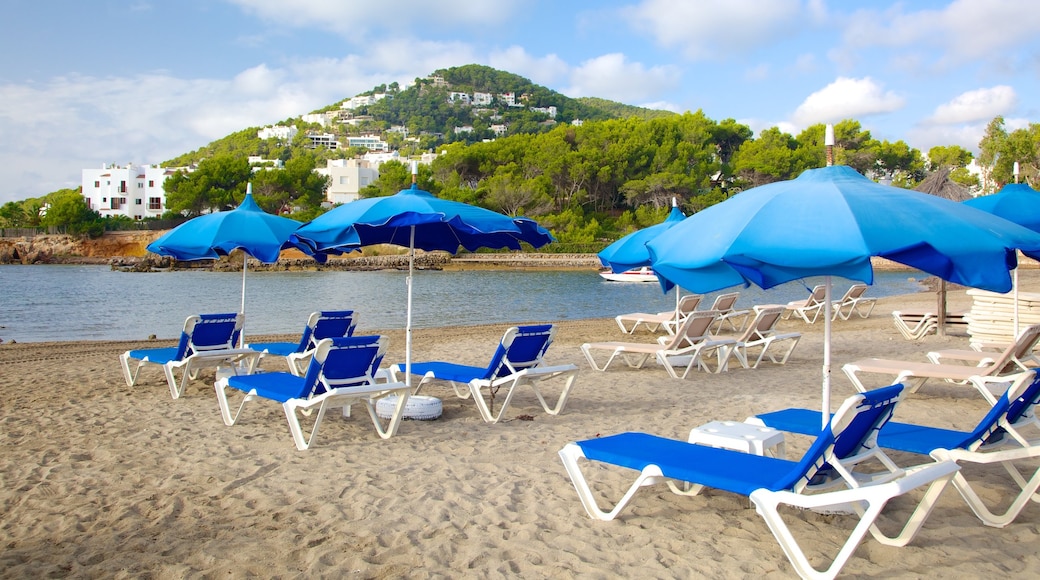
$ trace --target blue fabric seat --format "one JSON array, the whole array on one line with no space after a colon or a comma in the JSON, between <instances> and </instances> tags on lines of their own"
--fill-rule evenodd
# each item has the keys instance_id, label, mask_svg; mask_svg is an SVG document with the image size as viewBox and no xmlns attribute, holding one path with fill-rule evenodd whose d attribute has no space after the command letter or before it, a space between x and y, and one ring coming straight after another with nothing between
<instances>
[{"instance_id":1,"label":"blue fabric seat","mask_svg":"<svg viewBox=\"0 0 1040 580\"><path fill-rule=\"evenodd\" d=\"M246 403L255 399L268 399L282 404L296 447L301 450L308 449L316 436L327 409L342 408L346 417L351 404L363 404L368 411L379 435L385 439L395 435L403 415L410 388L403 383L376 383L374 376L386 352L388 339L379 336L324 338L318 344L303 377L286 372L262 373L246 376L232 376L218 380L215 387L222 418L225 424L230 426L236 423ZM376 405L378 400L392 395L398 395L397 404L386 426L377 414ZM309 435L305 435L299 413L308 414L317 409ZM237 390L245 394L236 411L232 414L229 393Z\"/></svg>"},{"instance_id":2,"label":"blue fabric seat","mask_svg":"<svg viewBox=\"0 0 1040 580\"><path fill-rule=\"evenodd\" d=\"M249 343L248 347L261 353L261 361L268 356L278 356L285 357L289 371L296 375L302 375L306 370L307 362L318 342L325 338L335 338L352 336L357 326L357 318L354 310L342 310L338 311L320 311L314 312L310 315L298 342Z\"/></svg>"},{"instance_id":3,"label":"blue fabric seat","mask_svg":"<svg viewBox=\"0 0 1040 580\"><path fill-rule=\"evenodd\" d=\"M438 382L451 384L457 396L464 399L472 397L484 422L494 423L501 419L509 405L517 388L522 385L531 386L543 409L550 415L557 415L563 410L578 372L578 367L572 364L551 366L543 364L543 357L552 343L557 328L551 324L512 327L507 330L486 366L475 366L443 361L434 361L411 363L409 374L422 377L414 387L413 394L418 394L420 389L427 384ZM564 386L555 406L550 406L539 387L540 382L558 377L564 380ZM496 415L493 409L495 395L502 388L507 388L507 393ZM391 376L396 379L398 374L407 372L406 365L396 364L390 367ZM484 391L489 393L490 403L485 398Z\"/></svg>"},{"instance_id":4,"label":"blue fabric seat","mask_svg":"<svg viewBox=\"0 0 1040 580\"><path fill-rule=\"evenodd\" d=\"M247 348L237 348L244 323L244 314L238 313L222 314L205 314L189 316L186 320L176 347L166 347L129 350L120 355L120 362L125 382L129 386L134 386L141 368L152 364L163 368L173 399L179 398L190 381L196 379L200 369L224 366L232 368L237 372L253 373L259 360L259 353ZM176 377L177 370L183 373L179 382ZM131 370L131 361L137 365Z\"/></svg>"},{"instance_id":5,"label":"blue fabric seat","mask_svg":"<svg viewBox=\"0 0 1040 580\"><path fill-rule=\"evenodd\" d=\"M880 431L878 443L882 448L930 456L938 460L951 460L962 463L987 464L997 463L1004 467L1020 489L1004 511L998 514L984 503L962 471L954 477L953 484L974 512L985 524L996 527L1003 527L1012 522L1031 499L1040 502L1040 496L1036 493L1040 485L1040 467L1033 467L1035 473L1027 480L1015 463L1040 457L1040 439L1028 440L1022 429L1029 425L1037 427L1036 406L1040 400L1040 378L1035 377L1035 371L1026 371L1013 376L984 379L990 382L1012 381L1009 387L971 431L964 431L890 421ZM809 435L814 434L813 426L821 423L820 412L807 409L787 409L755 416L748 420L780 430Z\"/></svg>"},{"instance_id":6,"label":"blue fabric seat","mask_svg":"<svg viewBox=\"0 0 1040 580\"><path fill-rule=\"evenodd\" d=\"M959 468L951 461L931 463L911 469L899 469L876 448L875 439L880 428L888 421L904 387L896 385L850 397L844 402L827 426L821 429L818 421L815 441L800 460L794 461L717 448L643 433L623 433L568 444L558 453L586 511L593 519L614 520L642 486L665 482L674 493L693 496L708 487L750 497L796 570L802 577L831 578L839 572L868 531L881 543L897 546L907 545L922 526L936 500ZM837 555L822 572L812 565L777 509L781 505L824 510L851 507L860 519ZM639 476L613 508L601 509L578 461L582 460L639 471ZM925 485L927 490L915 510L897 536L887 536L874 524L886 504L893 498ZM873 459L878 459L889 469L870 481L854 478L847 465Z\"/></svg>"}]
</instances>

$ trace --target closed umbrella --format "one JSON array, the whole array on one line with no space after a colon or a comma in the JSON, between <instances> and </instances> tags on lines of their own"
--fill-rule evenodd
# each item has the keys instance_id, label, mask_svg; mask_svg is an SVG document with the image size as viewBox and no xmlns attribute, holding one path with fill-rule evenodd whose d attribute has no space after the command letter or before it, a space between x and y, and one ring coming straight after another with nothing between
<instances>
[{"instance_id":1,"label":"closed umbrella","mask_svg":"<svg viewBox=\"0 0 1040 580\"><path fill-rule=\"evenodd\" d=\"M869 284L873 282L872 256L887 258L959 284L1004 292L1011 289L1010 270L1016 266L1016 248L1034 255L1040 254L1040 234L968 206L926 194L875 183L845 165L804 171L798 178L749 189L695 214L647 243L655 270L665 287L673 283L698 293L753 283L764 289L805 277L826 275L825 336L822 390L824 419L829 418L831 306L830 276L839 276Z\"/></svg>"},{"instance_id":2,"label":"closed umbrella","mask_svg":"<svg viewBox=\"0 0 1040 580\"><path fill-rule=\"evenodd\" d=\"M963 203L1011 221L1036 232L1040 232L1040 193L1033 189L1027 184L1014 183L1005 185L1000 191L990 195L981 196L964 201ZM1014 295L1013 339L1019 331L1018 284L1017 268L1015 269Z\"/></svg>"},{"instance_id":3,"label":"closed umbrella","mask_svg":"<svg viewBox=\"0 0 1040 580\"><path fill-rule=\"evenodd\" d=\"M413 169L413 186L390 196L363 199L342 205L303 225L292 235L292 243L321 261L329 254L339 254L378 244L392 244L409 248L409 271L407 279L406 340L406 380L410 385L411 349L412 282L415 249L445 251L455 254L461 247L471 252L481 248L507 248L519 250L523 241L537 248L554 240L551 234L532 220L521 217L514 218L476 206L439 198L417 188Z\"/></svg>"},{"instance_id":4,"label":"closed umbrella","mask_svg":"<svg viewBox=\"0 0 1040 580\"><path fill-rule=\"evenodd\" d=\"M245 197L240 205L232 210L201 215L185 222L160 237L147 246L148 251L182 261L213 259L228 255L236 249L264 263L276 263L282 247L290 247L287 243L291 234L300 226L302 222L264 212L253 199L250 182ZM245 300L247 261L244 257L243 262L240 312L245 313ZM244 344L244 336L239 340Z\"/></svg>"}]
</instances>

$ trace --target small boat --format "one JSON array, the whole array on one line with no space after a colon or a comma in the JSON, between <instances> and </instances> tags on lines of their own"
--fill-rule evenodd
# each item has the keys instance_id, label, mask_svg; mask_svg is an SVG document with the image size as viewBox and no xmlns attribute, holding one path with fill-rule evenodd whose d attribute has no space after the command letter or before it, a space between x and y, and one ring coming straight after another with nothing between
<instances>
[{"instance_id":1,"label":"small boat","mask_svg":"<svg viewBox=\"0 0 1040 580\"><path fill-rule=\"evenodd\" d=\"M658 282L658 278L651 268L645 266L640 268L628 270L623 272L616 273L610 270L606 270L599 272L600 276L609 281L624 282Z\"/></svg>"}]
</instances>

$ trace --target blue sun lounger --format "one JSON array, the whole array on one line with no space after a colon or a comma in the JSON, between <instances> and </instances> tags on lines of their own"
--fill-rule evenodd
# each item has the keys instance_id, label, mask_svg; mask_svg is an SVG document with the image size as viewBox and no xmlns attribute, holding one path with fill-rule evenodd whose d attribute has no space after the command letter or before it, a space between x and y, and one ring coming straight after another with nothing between
<instances>
[{"instance_id":1,"label":"blue sun lounger","mask_svg":"<svg viewBox=\"0 0 1040 580\"><path fill-rule=\"evenodd\" d=\"M129 350L120 355L120 362L126 386L134 386L141 368L153 364L163 368L172 397L176 399L182 395L188 383L197 378L198 371L204 368L226 367L252 374L259 360L259 353L249 348L236 348L244 322L244 314L238 313L223 314L206 314L190 316L186 319L177 347ZM179 382L174 374L179 370L183 375ZM131 371L131 361L136 361L136 367Z\"/></svg>"},{"instance_id":2,"label":"blue sun lounger","mask_svg":"<svg viewBox=\"0 0 1040 580\"><path fill-rule=\"evenodd\" d=\"M614 519L642 486L666 482L673 493L693 496L707 486L749 497L801 577L832 578L840 571L868 531L884 545L905 546L922 526L938 497L959 468L953 461L931 463L910 469L896 469L866 483L851 476L845 463L875 458L890 463L873 443L879 428L889 419L903 387L896 385L849 397L822 431L817 422L817 439L798 462L701 445L642 433L624 433L571 443L558 452L589 516L600 520ZM860 519L844 544L827 568L821 572L812 565L777 509L781 504L810 509L839 509L851 506ZM581 459L638 471L639 475L618 503L609 510L601 509L578 463ZM875 523L888 501L924 485L928 489L898 536L886 536ZM843 483L843 489L829 490Z\"/></svg>"},{"instance_id":3,"label":"blue sun lounger","mask_svg":"<svg viewBox=\"0 0 1040 580\"><path fill-rule=\"evenodd\" d=\"M436 382L450 383L458 397L465 399L472 396L484 421L493 424L501 419L509 405L517 388L522 385L530 385L546 414L557 415L563 410L578 372L578 367L572 364L549 366L543 364L543 357L551 344L557 328L552 324L512 327L506 331L487 366L480 367L441 361L411 363L411 374L422 377L414 388L413 394L417 394L424 385ZM539 388L539 382L559 377L566 381L555 406L550 406ZM493 413L494 395L504 386L508 390L497 415ZM404 364L395 364L390 367L391 376L396 381L397 374L405 371ZM484 397L484 389L490 393L490 406Z\"/></svg>"},{"instance_id":4,"label":"blue sun lounger","mask_svg":"<svg viewBox=\"0 0 1040 580\"><path fill-rule=\"evenodd\" d=\"M987 382L1012 382L1007 389L972 431L963 431L895 422L889 422L880 431L878 443L882 448L929 456L937 460L951 460L959 463L996 464L1003 466L1013 480L1019 487L1019 491L1003 513L995 514L982 500L965 477L963 470L953 478L954 486L978 517L988 526L1003 527L1012 522L1031 499L1040 503L1040 496L1036 493L1040 485L1040 467L1034 466L1035 471L1028 481L1013 463L1040 458L1040 439L1028 440L1022 431L1027 425L1040 426L1035 414L1036 407L1040 399L1040 378L1035 377L1035 371L1027 371L1013 376L977 378ZM820 425L820 412L806 409L786 409L749 418L747 422L765 425L779 430L803 434L813 434L813 425Z\"/></svg>"},{"instance_id":5,"label":"blue sun lounger","mask_svg":"<svg viewBox=\"0 0 1040 580\"><path fill-rule=\"evenodd\" d=\"M410 388L403 383L375 383L374 375L385 354L388 340L380 336L325 338L318 343L304 376L297 376L287 372L263 373L245 376L233 376L217 380L215 388L223 421L228 427L236 423L246 403L255 399L268 399L282 404L295 444L299 450L308 449L316 436L326 411L331 408L343 408L345 417L352 404L364 404L380 437L386 439L395 435L403 415ZM382 424L376 408L377 400L398 394L397 403L386 427ZM309 437L305 435L298 412L308 414L317 409ZM234 390L245 393L236 412L232 414L228 394Z\"/></svg>"},{"instance_id":6,"label":"blue sun lounger","mask_svg":"<svg viewBox=\"0 0 1040 580\"><path fill-rule=\"evenodd\" d=\"M298 342L249 343L248 347L261 353L261 361L268 356L284 356L290 373L301 376L306 370L307 362L318 342L325 338L337 338L353 335L357 324L357 318L353 310L343 310L339 311L321 311L315 312L310 315Z\"/></svg>"}]
</instances>

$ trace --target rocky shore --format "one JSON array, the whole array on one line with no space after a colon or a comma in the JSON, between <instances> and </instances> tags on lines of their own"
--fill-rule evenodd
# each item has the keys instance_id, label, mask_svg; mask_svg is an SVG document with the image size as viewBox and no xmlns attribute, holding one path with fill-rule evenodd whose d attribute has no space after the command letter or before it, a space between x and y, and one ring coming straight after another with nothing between
<instances>
[{"instance_id":1,"label":"rocky shore","mask_svg":"<svg viewBox=\"0 0 1040 580\"><path fill-rule=\"evenodd\" d=\"M116 269L131 271L149 271L176 268L202 268L218 270L241 270L241 257L223 258L217 261L179 262L147 252L146 246L164 232L111 232L97 239L85 239L64 235L47 235L13 238L0 238L0 264L85 264L108 265ZM531 268L548 269L599 269L599 259L593 254L551 254L512 252L451 255L443 252L419 252L415 255L415 267L419 269L443 270ZM407 251L391 245L333 258L322 264L299 252L291 250L284 251L280 260L273 265L250 260L250 270L346 270L365 271L409 268Z\"/></svg>"}]
</instances>

